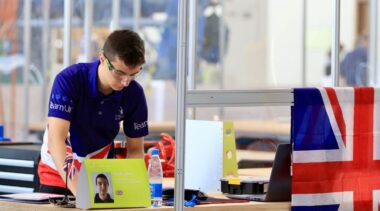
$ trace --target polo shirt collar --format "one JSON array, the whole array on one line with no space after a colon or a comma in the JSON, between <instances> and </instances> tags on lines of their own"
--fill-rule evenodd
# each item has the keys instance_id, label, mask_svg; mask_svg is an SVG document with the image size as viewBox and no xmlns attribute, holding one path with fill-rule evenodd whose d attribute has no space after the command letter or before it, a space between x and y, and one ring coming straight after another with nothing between
<instances>
[{"instance_id":1,"label":"polo shirt collar","mask_svg":"<svg viewBox=\"0 0 380 211\"><path fill-rule=\"evenodd\" d=\"M118 91L114 91L111 95L104 97L100 92L99 93L97 80L98 76L98 68L100 64L100 61L98 60L89 64L89 81L91 97L96 98L103 98L112 99L117 101L121 101L122 94L122 90Z\"/></svg>"}]
</instances>

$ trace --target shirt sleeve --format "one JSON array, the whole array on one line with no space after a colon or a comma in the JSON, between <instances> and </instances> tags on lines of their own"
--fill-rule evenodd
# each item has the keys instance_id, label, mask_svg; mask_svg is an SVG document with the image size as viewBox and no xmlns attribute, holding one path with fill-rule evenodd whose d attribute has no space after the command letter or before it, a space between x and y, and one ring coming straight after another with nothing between
<instances>
[{"instance_id":1,"label":"shirt sleeve","mask_svg":"<svg viewBox=\"0 0 380 211\"><path fill-rule=\"evenodd\" d=\"M48 116L51 117L56 117L71 121L75 107L74 104L74 93L73 79L68 79L70 78L66 76L61 73L56 76L56 77L54 81L49 101L49 107Z\"/></svg>"},{"instance_id":2,"label":"shirt sleeve","mask_svg":"<svg viewBox=\"0 0 380 211\"><path fill-rule=\"evenodd\" d=\"M138 95L134 97L136 100L134 104L125 116L123 123L123 127L125 135L132 138L136 138L145 136L149 134L148 127L148 112L146 100L144 92L141 86L137 91Z\"/></svg>"}]
</instances>

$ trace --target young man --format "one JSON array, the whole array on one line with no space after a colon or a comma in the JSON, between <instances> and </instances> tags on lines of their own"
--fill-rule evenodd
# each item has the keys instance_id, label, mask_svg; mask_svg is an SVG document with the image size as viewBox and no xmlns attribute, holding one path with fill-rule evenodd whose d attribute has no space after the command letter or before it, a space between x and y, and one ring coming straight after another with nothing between
<instances>
[{"instance_id":1,"label":"young man","mask_svg":"<svg viewBox=\"0 0 380 211\"><path fill-rule=\"evenodd\" d=\"M108 192L109 182L107 178L104 174L99 174L96 178L96 185L98 188L98 193L96 193L94 199L94 203L113 203L114 201Z\"/></svg>"},{"instance_id":2,"label":"young man","mask_svg":"<svg viewBox=\"0 0 380 211\"><path fill-rule=\"evenodd\" d=\"M69 190L76 196L78 174L82 161L89 158L114 158L114 148L113 141L119 131L119 123L123 120L123 126L126 137L127 154L128 158L143 158L144 154L143 147L143 137L148 134L147 115L147 105L143 89L134 79L140 73L145 62L145 52L144 43L137 33L129 30L119 30L112 33L105 42L103 49L99 54L99 60L92 63L81 63L70 66L58 74L54 81L49 102L48 123L41 150L41 159L38 169L41 184L40 191L52 193L64 193L66 188L66 179Z\"/></svg>"}]
</instances>

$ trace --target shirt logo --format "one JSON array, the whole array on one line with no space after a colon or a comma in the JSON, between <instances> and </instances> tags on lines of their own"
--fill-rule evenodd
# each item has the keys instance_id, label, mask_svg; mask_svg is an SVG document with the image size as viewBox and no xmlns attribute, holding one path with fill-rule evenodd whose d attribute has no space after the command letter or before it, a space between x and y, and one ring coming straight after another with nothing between
<instances>
[{"instance_id":1,"label":"shirt logo","mask_svg":"<svg viewBox=\"0 0 380 211\"><path fill-rule=\"evenodd\" d=\"M68 105L64 105L56 104L52 102L50 102L49 108L53 110L58 110L64 112L71 113L73 107L72 107Z\"/></svg>"},{"instance_id":2,"label":"shirt logo","mask_svg":"<svg viewBox=\"0 0 380 211\"><path fill-rule=\"evenodd\" d=\"M51 100L49 105L49 109L54 110L63 111L61 112L71 113L73 109L73 100L72 100L67 96L53 93L51 96Z\"/></svg>"},{"instance_id":3,"label":"shirt logo","mask_svg":"<svg viewBox=\"0 0 380 211\"><path fill-rule=\"evenodd\" d=\"M115 120L118 121L122 120L124 118L124 114L123 109L120 105L118 112L119 113L115 115Z\"/></svg>"},{"instance_id":4,"label":"shirt logo","mask_svg":"<svg viewBox=\"0 0 380 211\"><path fill-rule=\"evenodd\" d=\"M51 100L52 100L59 103L63 103L67 104L65 103L73 104L73 100L71 99L67 96L59 94L54 94L54 92L51 96Z\"/></svg>"},{"instance_id":5,"label":"shirt logo","mask_svg":"<svg viewBox=\"0 0 380 211\"><path fill-rule=\"evenodd\" d=\"M147 127L147 121L145 121L141 123L134 123L134 130L139 130L144 128Z\"/></svg>"}]
</instances>

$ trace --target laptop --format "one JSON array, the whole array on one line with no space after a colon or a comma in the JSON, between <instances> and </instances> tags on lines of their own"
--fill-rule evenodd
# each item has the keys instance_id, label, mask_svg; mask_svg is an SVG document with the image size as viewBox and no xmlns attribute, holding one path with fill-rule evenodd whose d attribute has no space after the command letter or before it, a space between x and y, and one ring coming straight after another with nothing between
<instances>
[{"instance_id":1,"label":"laptop","mask_svg":"<svg viewBox=\"0 0 380 211\"><path fill-rule=\"evenodd\" d=\"M291 178L290 174L291 160L291 144L281 144L278 145L269 181L267 192L263 194L246 194L242 195L228 194L226 196L233 199L241 199L255 201L275 202L284 201L291 201Z\"/></svg>"}]
</instances>

